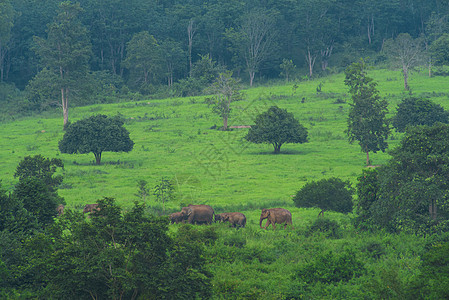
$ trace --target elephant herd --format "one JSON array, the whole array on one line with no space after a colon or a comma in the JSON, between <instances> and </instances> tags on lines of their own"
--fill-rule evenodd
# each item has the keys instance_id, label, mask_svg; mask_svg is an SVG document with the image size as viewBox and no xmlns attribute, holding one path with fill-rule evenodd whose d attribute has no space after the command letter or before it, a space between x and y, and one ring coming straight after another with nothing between
<instances>
[{"instance_id":1,"label":"elephant herd","mask_svg":"<svg viewBox=\"0 0 449 300\"><path fill-rule=\"evenodd\" d=\"M183 207L181 211L173 213L169 216L171 224L176 223L203 224L211 224L215 218L215 222L229 222L231 226L236 228L245 227L246 223L246 217L243 213L235 212L215 214L214 209L208 205L190 205ZM275 224L284 224L284 228L288 225L292 225L292 216L290 211L282 208L272 208L270 209L262 209L259 225L262 228L267 229L268 225L272 225L273 229L277 229ZM265 227L262 227L262 221L267 219Z\"/></svg>"},{"instance_id":2,"label":"elephant herd","mask_svg":"<svg viewBox=\"0 0 449 300\"><path fill-rule=\"evenodd\" d=\"M229 222L231 226L236 228L245 227L246 223L246 217L243 213L237 212L222 213L216 214L211 206L207 205L192 205L190 204L179 212L172 213L169 217L171 224L175 223L204 224L211 224L213 221L218 222ZM272 208L270 209L262 209L259 224L260 228L267 229L269 225L272 225L273 229L276 229L276 224L284 224L284 230L287 225L292 225L292 216L290 211L282 208ZM97 203L93 204L86 204L83 210L83 213L90 213L88 217L92 214L94 214L100 210L100 208ZM59 216L63 214L64 206L62 204L57 207L57 211ZM262 227L262 221L267 219L265 227Z\"/></svg>"}]
</instances>

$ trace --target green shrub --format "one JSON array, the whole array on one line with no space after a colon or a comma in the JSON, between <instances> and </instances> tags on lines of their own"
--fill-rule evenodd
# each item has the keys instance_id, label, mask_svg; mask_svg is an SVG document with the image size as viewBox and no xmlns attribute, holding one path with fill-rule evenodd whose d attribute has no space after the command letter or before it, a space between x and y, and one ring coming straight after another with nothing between
<instances>
[{"instance_id":1,"label":"green shrub","mask_svg":"<svg viewBox=\"0 0 449 300\"><path fill-rule=\"evenodd\" d=\"M343 181L337 177L333 177L328 179L324 179L317 181L307 183L302 189L298 191L293 199L297 207L317 207L323 210L330 210L343 213L351 212L353 207L352 196L354 192L349 181Z\"/></svg>"},{"instance_id":2,"label":"green shrub","mask_svg":"<svg viewBox=\"0 0 449 300\"><path fill-rule=\"evenodd\" d=\"M335 254L331 251L318 255L312 262L301 267L294 275L294 279L298 279L309 284L320 282L325 284L334 283L342 281L348 281L355 277L361 277L365 272L365 268L363 263L357 259L355 253L349 249L340 254Z\"/></svg>"},{"instance_id":3,"label":"green shrub","mask_svg":"<svg viewBox=\"0 0 449 300\"><path fill-rule=\"evenodd\" d=\"M325 218L317 218L308 228L307 232L306 233L307 236L313 235L315 233L321 233L325 235L326 237L331 238L335 238L337 239L342 237L342 232L338 222L334 220L330 220Z\"/></svg>"}]
</instances>

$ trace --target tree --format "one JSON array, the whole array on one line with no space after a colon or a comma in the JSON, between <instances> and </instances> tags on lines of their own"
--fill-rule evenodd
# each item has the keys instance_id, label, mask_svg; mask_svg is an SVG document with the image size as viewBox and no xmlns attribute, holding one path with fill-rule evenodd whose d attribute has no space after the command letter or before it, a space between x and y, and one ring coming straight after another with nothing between
<instances>
[{"instance_id":1,"label":"tree","mask_svg":"<svg viewBox=\"0 0 449 300\"><path fill-rule=\"evenodd\" d=\"M127 55L123 65L135 73L136 81L146 85L156 78L161 73L162 67L162 54L159 46L155 38L146 31L144 31L134 35L132 39L127 44Z\"/></svg>"},{"instance_id":2,"label":"tree","mask_svg":"<svg viewBox=\"0 0 449 300\"><path fill-rule=\"evenodd\" d=\"M153 189L153 195L155 195L157 201L162 202L163 207L163 211L165 214L165 202L166 202L173 199L174 195L174 185L172 181L164 177L163 177L158 184L155 185Z\"/></svg>"},{"instance_id":3,"label":"tree","mask_svg":"<svg viewBox=\"0 0 449 300\"><path fill-rule=\"evenodd\" d=\"M180 73L186 69L185 59L186 55L184 50L182 49L181 44L175 41L171 40L166 40L161 43L160 48L163 54L163 60L165 64L167 81L168 86L172 86L174 82L175 75Z\"/></svg>"},{"instance_id":4,"label":"tree","mask_svg":"<svg viewBox=\"0 0 449 300\"><path fill-rule=\"evenodd\" d=\"M393 156L387 164L376 169L376 173L365 177L358 183L364 191L372 191L359 196L364 202L363 212L364 218L363 223L372 226L383 228L393 232L406 231L416 234L429 234L442 231L449 231L447 224L449 217L448 197L449 183L449 152L446 142L449 138L449 124L436 123L432 126L422 125L408 128L399 146L389 153Z\"/></svg>"},{"instance_id":5,"label":"tree","mask_svg":"<svg viewBox=\"0 0 449 300\"><path fill-rule=\"evenodd\" d=\"M62 140L59 141L59 150L63 153L73 154L78 153L82 154L89 153L93 153L95 157L97 166L101 163L102 152L108 151L117 152L130 152L133 148L134 142L130 139L128 131L123 126L124 122L119 116L111 117L104 115L96 115L85 119L80 120L70 125L64 135Z\"/></svg>"},{"instance_id":6,"label":"tree","mask_svg":"<svg viewBox=\"0 0 449 300\"><path fill-rule=\"evenodd\" d=\"M238 31L235 31L231 29L226 31L226 37L232 43L235 50L245 61L250 80L250 86L253 85L255 75L259 70L262 63L269 58L271 54L275 51L275 46L277 34L275 30L275 19L274 15L262 9L256 8L248 13L243 19L242 25Z\"/></svg>"},{"instance_id":7,"label":"tree","mask_svg":"<svg viewBox=\"0 0 449 300\"><path fill-rule=\"evenodd\" d=\"M281 75L285 76L287 84L289 82L289 78L291 74L292 74L296 67L291 59L290 60L286 59L283 59L283 61L280 67L282 70L282 71Z\"/></svg>"},{"instance_id":8,"label":"tree","mask_svg":"<svg viewBox=\"0 0 449 300\"><path fill-rule=\"evenodd\" d=\"M389 56L393 63L395 65L401 68L404 79L404 86L405 90L409 90L408 79L410 71L417 66L422 64L424 57L424 53L423 40L420 38L414 39L407 33L401 33L395 39L391 39L387 40L384 44L383 51Z\"/></svg>"},{"instance_id":9,"label":"tree","mask_svg":"<svg viewBox=\"0 0 449 300\"><path fill-rule=\"evenodd\" d=\"M362 151L366 153L366 164L369 165L369 152L372 151L375 153L380 150L384 152L388 146L386 140L388 137L390 130L386 115L388 111L388 104L386 100L380 98L378 90L376 88L376 84L373 79L367 76L365 63L362 59L360 62L351 64L345 71L345 83L349 88L353 103L349 103L351 107L348 118L348 128L346 132L349 138L349 142L352 143L356 140L358 141Z\"/></svg>"},{"instance_id":10,"label":"tree","mask_svg":"<svg viewBox=\"0 0 449 300\"><path fill-rule=\"evenodd\" d=\"M273 145L275 154L280 153L281 146L286 143L304 143L308 141L307 139L308 133L306 128L296 119L292 113L288 113L286 109L282 109L276 106L272 106L265 112L257 116L255 120L255 125L252 125L245 137L246 140L255 143L269 143Z\"/></svg>"},{"instance_id":11,"label":"tree","mask_svg":"<svg viewBox=\"0 0 449 300\"><path fill-rule=\"evenodd\" d=\"M215 81L210 88L210 91L216 95L213 101L213 105L212 109L214 113L218 114L223 120L223 130L227 130L228 124L228 119L230 115L231 111L230 104L234 101L240 100L242 96L239 90L240 88L239 81L232 77L232 72L228 72L224 73L220 73Z\"/></svg>"},{"instance_id":12,"label":"tree","mask_svg":"<svg viewBox=\"0 0 449 300\"><path fill-rule=\"evenodd\" d=\"M398 132L404 132L407 126L426 125L430 126L437 122L445 123L449 123L449 112L445 111L441 105L435 103L428 99L421 98L415 97L408 97L403 99L401 103L398 105L396 114L392 120L392 124Z\"/></svg>"},{"instance_id":13,"label":"tree","mask_svg":"<svg viewBox=\"0 0 449 300\"><path fill-rule=\"evenodd\" d=\"M296 194L293 200L297 207L317 207L322 210L320 214L327 210L329 210L344 213L352 212L353 206L353 197L354 191L349 181L344 181L338 178L334 177L306 183Z\"/></svg>"},{"instance_id":14,"label":"tree","mask_svg":"<svg viewBox=\"0 0 449 300\"><path fill-rule=\"evenodd\" d=\"M16 14L16 12L11 4L9 0L0 2L0 82L4 82L6 65L6 56L9 46L11 35L11 30L13 26L14 22L14 18Z\"/></svg>"},{"instance_id":15,"label":"tree","mask_svg":"<svg viewBox=\"0 0 449 300\"><path fill-rule=\"evenodd\" d=\"M432 59L435 65L449 65L449 34L446 33L441 36L431 44L429 50L431 54Z\"/></svg>"},{"instance_id":16,"label":"tree","mask_svg":"<svg viewBox=\"0 0 449 300\"><path fill-rule=\"evenodd\" d=\"M57 194L57 187L62 183L63 179L62 175L54 175L59 168L65 168L61 159L52 159L46 158L40 155L36 155L32 157L30 156L25 157L19 164L16 169L14 176L19 178L19 182L15 187L12 197L17 201L32 215L36 218L40 226L45 226L52 223L54 218L57 214L56 207L60 204L65 204L64 199Z\"/></svg>"},{"instance_id":17,"label":"tree","mask_svg":"<svg viewBox=\"0 0 449 300\"><path fill-rule=\"evenodd\" d=\"M101 209L95 217L87 221L73 213L68 215L63 221L53 226L47 237L42 237L42 243L49 247L42 256L35 259L44 269L46 289L44 298L111 299L205 299L210 297L211 291L210 273L205 269L204 246L197 237L196 230L180 230L183 234L173 238L168 233L168 218L148 216L145 212L145 206L137 203L125 214L112 198L106 197L97 201Z\"/></svg>"},{"instance_id":18,"label":"tree","mask_svg":"<svg viewBox=\"0 0 449 300\"><path fill-rule=\"evenodd\" d=\"M60 11L54 22L48 25L48 35L46 40L40 37L34 37L35 45L34 50L38 55L43 66L58 76L57 85L61 93L61 101L63 113L63 119L64 129L68 124L69 92L77 87L80 82L86 78L88 71L88 61L91 55L91 46L87 30L78 19L78 15L82 10L79 3L74 4L69 1L65 1L60 4L59 9Z\"/></svg>"}]
</instances>

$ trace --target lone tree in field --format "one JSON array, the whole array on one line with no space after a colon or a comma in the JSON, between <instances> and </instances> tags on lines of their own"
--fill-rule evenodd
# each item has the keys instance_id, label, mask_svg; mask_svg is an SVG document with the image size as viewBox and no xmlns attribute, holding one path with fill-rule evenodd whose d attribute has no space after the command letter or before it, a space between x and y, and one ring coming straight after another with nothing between
<instances>
[{"instance_id":1,"label":"lone tree in field","mask_svg":"<svg viewBox=\"0 0 449 300\"><path fill-rule=\"evenodd\" d=\"M407 126L427 125L430 126L437 122L445 123L449 123L449 112L445 111L441 105L435 103L428 99L415 97L407 97L397 106L397 113L392 120L392 124L398 132L404 132Z\"/></svg>"},{"instance_id":2,"label":"lone tree in field","mask_svg":"<svg viewBox=\"0 0 449 300\"><path fill-rule=\"evenodd\" d=\"M288 113L286 109L282 109L276 106L272 106L265 112L257 116L255 120L255 125L252 125L248 133L245 137L246 140L255 143L269 143L273 145L275 154L280 153L281 146L285 143L304 143L308 141L307 139L308 133L306 128L299 123L292 113Z\"/></svg>"},{"instance_id":3,"label":"lone tree in field","mask_svg":"<svg viewBox=\"0 0 449 300\"><path fill-rule=\"evenodd\" d=\"M371 151L375 153L380 150L384 152L388 146L386 141L390 131L389 124L386 118L388 102L384 99L381 99L375 83L372 78L368 77L365 70L365 63L362 59L359 63L354 63L345 70L345 83L349 88L353 103L350 103L350 109L348 119L348 128L346 132L349 138L349 142L352 143L356 140L358 141L362 151L366 153L366 164L369 165L369 152Z\"/></svg>"},{"instance_id":4,"label":"lone tree in field","mask_svg":"<svg viewBox=\"0 0 449 300\"><path fill-rule=\"evenodd\" d=\"M130 139L128 131L123 126L124 122L119 116L109 117L105 115L96 115L85 119L80 120L70 125L59 144L59 150L63 153L73 154L78 153L83 154L92 152L95 156L97 166L101 163L101 158L102 152L108 151L117 152L130 152L133 148L134 142Z\"/></svg>"},{"instance_id":5,"label":"lone tree in field","mask_svg":"<svg viewBox=\"0 0 449 300\"><path fill-rule=\"evenodd\" d=\"M215 81L210 88L211 92L215 94L217 98L213 99L213 104L212 111L222 117L223 121L223 130L227 130L228 124L228 119L230 115L231 111L230 106L231 102L240 100L243 97L239 91L240 88L239 81L232 77L232 72L220 73Z\"/></svg>"},{"instance_id":6,"label":"lone tree in field","mask_svg":"<svg viewBox=\"0 0 449 300\"><path fill-rule=\"evenodd\" d=\"M353 206L353 198L354 190L349 181L344 181L333 176L332 178L306 183L296 194L293 200L297 207L316 207L321 209L320 214L324 215L324 211L328 210L337 212L346 213L352 212Z\"/></svg>"}]
</instances>

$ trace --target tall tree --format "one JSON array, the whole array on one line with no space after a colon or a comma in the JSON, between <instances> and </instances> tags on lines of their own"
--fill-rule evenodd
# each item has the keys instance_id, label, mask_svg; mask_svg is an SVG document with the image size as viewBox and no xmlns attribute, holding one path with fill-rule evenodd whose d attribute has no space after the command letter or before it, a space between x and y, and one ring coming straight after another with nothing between
<instances>
[{"instance_id":1,"label":"tall tree","mask_svg":"<svg viewBox=\"0 0 449 300\"><path fill-rule=\"evenodd\" d=\"M40 37L35 37L35 50L39 57L43 67L58 75L58 84L61 94L61 99L63 114L63 123L65 129L68 125L69 93L81 81L86 78L89 69L88 62L91 55L91 46L87 29L83 26L78 18L79 14L82 10L78 2L76 5L69 1L65 1L60 4L59 9L60 11L53 23L49 24L47 32L48 33L47 40Z\"/></svg>"},{"instance_id":2,"label":"tall tree","mask_svg":"<svg viewBox=\"0 0 449 300\"><path fill-rule=\"evenodd\" d=\"M275 26L275 16L267 11L266 10L257 8L252 10L242 18L242 24L239 30L235 31L231 29L226 32L227 39L232 43L234 48L245 61L247 71L249 75L250 85L251 87L254 81L255 75L259 70L261 64L269 58L276 48L276 40L277 34Z\"/></svg>"},{"instance_id":3,"label":"tall tree","mask_svg":"<svg viewBox=\"0 0 449 300\"><path fill-rule=\"evenodd\" d=\"M144 31L134 35L132 39L127 44L127 56L123 64L134 73L135 73L136 81L147 85L156 78L161 73L162 67L162 54L159 45L154 37L146 31Z\"/></svg>"},{"instance_id":4,"label":"tall tree","mask_svg":"<svg viewBox=\"0 0 449 300\"><path fill-rule=\"evenodd\" d=\"M375 153L380 150L384 152L388 146L386 141L390 131L389 124L386 118L388 104L386 100L381 98L374 82L372 78L368 77L366 73L366 64L362 59L360 62L351 64L345 71L345 83L349 88L351 95L352 101L348 119L348 128L346 132L349 138L349 142L352 143L356 140L358 141L362 151L366 152L366 164L369 165L369 152L371 151Z\"/></svg>"},{"instance_id":5,"label":"tall tree","mask_svg":"<svg viewBox=\"0 0 449 300\"><path fill-rule=\"evenodd\" d=\"M409 90L409 86L408 81L410 71L417 66L423 63L424 59L424 46L422 38L413 39L408 33L401 33L395 39L391 39L387 40L384 44L384 51L390 58L394 65L400 67L403 75L404 81L404 86L405 90Z\"/></svg>"}]
</instances>

